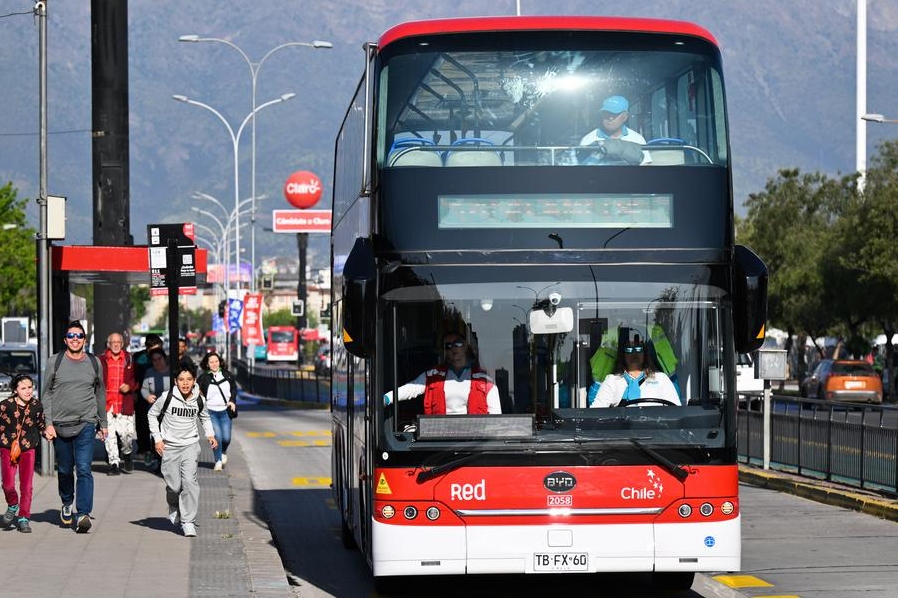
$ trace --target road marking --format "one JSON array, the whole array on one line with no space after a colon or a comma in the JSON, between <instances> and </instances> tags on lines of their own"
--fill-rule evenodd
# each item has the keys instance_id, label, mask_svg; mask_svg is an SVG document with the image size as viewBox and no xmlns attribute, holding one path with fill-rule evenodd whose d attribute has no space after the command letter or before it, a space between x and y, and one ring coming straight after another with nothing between
<instances>
[{"instance_id":1,"label":"road marking","mask_svg":"<svg viewBox=\"0 0 898 599\"><path fill-rule=\"evenodd\" d=\"M294 477L292 481L293 486L307 487L330 487L332 482L331 477Z\"/></svg>"},{"instance_id":2,"label":"road marking","mask_svg":"<svg viewBox=\"0 0 898 599\"><path fill-rule=\"evenodd\" d=\"M319 436L332 437L332 431L328 430L319 430L315 431L295 431L288 434L295 436Z\"/></svg>"},{"instance_id":3,"label":"road marking","mask_svg":"<svg viewBox=\"0 0 898 599\"><path fill-rule=\"evenodd\" d=\"M247 437L256 438L272 438L276 436L276 434L272 432L259 432L250 431L246 432Z\"/></svg>"},{"instance_id":4,"label":"road marking","mask_svg":"<svg viewBox=\"0 0 898 599\"><path fill-rule=\"evenodd\" d=\"M712 578L717 581L732 588L757 587L770 587L775 586L770 583L751 575L719 575Z\"/></svg>"},{"instance_id":5,"label":"road marking","mask_svg":"<svg viewBox=\"0 0 898 599\"><path fill-rule=\"evenodd\" d=\"M316 440L312 441L298 440L281 440L277 442L280 446L287 447L305 447L312 446L327 447L331 446L331 442L327 440Z\"/></svg>"}]
</instances>

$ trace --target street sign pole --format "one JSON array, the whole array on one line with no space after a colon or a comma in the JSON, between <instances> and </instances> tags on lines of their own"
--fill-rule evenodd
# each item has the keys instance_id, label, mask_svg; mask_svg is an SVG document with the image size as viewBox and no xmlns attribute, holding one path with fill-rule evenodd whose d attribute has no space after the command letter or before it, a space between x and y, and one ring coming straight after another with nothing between
<instances>
[{"instance_id":1,"label":"street sign pole","mask_svg":"<svg viewBox=\"0 0 898 599\"><path fill-rule=\"evenodd\" d=\"M166 267L166 276L168 283L168 290L169 312L168 316L169 336L169 356L170 388L175 389L176 365L174 361L178 356L178 341L179 335L178 322L179 302L178 304L179 290L178 283L179 279L180 267L178 260L178 240L169 237L167 244L166 251L167 262Z\"/></svg>"}]
</instances>

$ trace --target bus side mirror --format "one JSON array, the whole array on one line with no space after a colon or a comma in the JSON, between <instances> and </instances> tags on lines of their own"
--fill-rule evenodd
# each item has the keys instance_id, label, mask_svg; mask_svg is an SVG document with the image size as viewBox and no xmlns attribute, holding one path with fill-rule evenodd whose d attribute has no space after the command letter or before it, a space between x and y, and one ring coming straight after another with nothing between
<instances>
[{"instance_id":1,"label":"bus side mirror","mask_svg":"<svg viewBox=\"0 0 898 599\"><path fill-rule=\"evenodd\" d=\"M344 305L342 311L343 320L342 335L345 347L352 355L363 358L368 357L373 349L375 324L375 298L376 266L371 240L366 238L358 238L346 260L343 271L343 297Z\"/></svg>"},{"instance_id":2,"label":"bus side mirror","mask_svg":"<svg viewBox=\"0 0 898 599\"><path fill-rule=\"evenodd\" d=\"M749 353L758 349L763 345L766 333L768 270L763 261L751 250L745 246L735 245L734 284L734 308L733 312L735 341L735 348L737 353Z\"/></svg>"}]
</instances>

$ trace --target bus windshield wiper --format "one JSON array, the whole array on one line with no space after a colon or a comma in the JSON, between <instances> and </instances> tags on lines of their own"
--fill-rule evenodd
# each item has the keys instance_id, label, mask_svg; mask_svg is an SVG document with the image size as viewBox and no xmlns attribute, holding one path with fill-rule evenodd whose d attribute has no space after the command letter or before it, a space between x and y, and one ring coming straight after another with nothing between
<instances>
[{"instance_id":1,"label":"bus windshield wiper","mask_svg":"<svg viewBox=\"0 0 898 599\"><path fill-rule=\"evenodd\" d=\"M676 464L658 452L644 445L638 440L634 438L629 439L631 444L639 449L652 458L667 471L675 477L682 483L690 475L687 470Z\"/></svg>"},{"instance_id":2,"label":"bus windshield wiper","mask_svg":"<svg viewBox=\"0 0 898 599\"><path fill-rule=\"evenodd\" d=\"M438 476L449 472L475 459L481 455L478 451L460 457L440 465L435 466L429 469L419 472L415 481L419 484L426 482Z\"/></svg>"}]
</instances>

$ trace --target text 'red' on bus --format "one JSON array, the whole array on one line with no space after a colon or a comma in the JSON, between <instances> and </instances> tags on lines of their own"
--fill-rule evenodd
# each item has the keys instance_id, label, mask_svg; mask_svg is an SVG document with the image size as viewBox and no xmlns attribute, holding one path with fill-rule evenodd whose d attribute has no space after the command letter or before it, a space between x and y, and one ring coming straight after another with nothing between
<instances>
[{"instance_id":1,"label":"text 'red' on bus","mask_svg":"<svg viewBox=\"0 0 898 599\"><path fill-rule=\"evenodd\" d=\"M270 326L267 330L267 354L266 359L268 363L277 362L289 362L296 363L298 359L299 345L299 334L297 329L292 326Z\"/></svg>"},{"instance_id":2,"label":"text 'red' on bus","mask_svg":"<svg viewBox=\"0 0 898 599\"><path fill-rule=\"evenodd\" d=\"M658 586L689 588L697 571L738 571L741 555L737 465L735 355L759 348L765 333L767 268L752 251L734 243L732 176L720 52L711 34L694 24L670 21L588 17L498 17L412 22L396 26L367 47L365 69L336 141L332 244L334 341L332 369L333 481L346 544L361 548L378 583L409 575L571 572L651 572ZM440 367L458 338L443 347L448 332L461 336L475 380L459 414L448 414L448 370ZM618 364L626 345L642 350L656 372L649 381L668 379L675 396L652 391L659 386L625 382ZM625 123L627 138L605 137L596 129L614 118ZM620 404L597 401L616 384L630 396ZM402 395L416 377L425 391L418 397Z\"/></svg>"}]
</instances>

